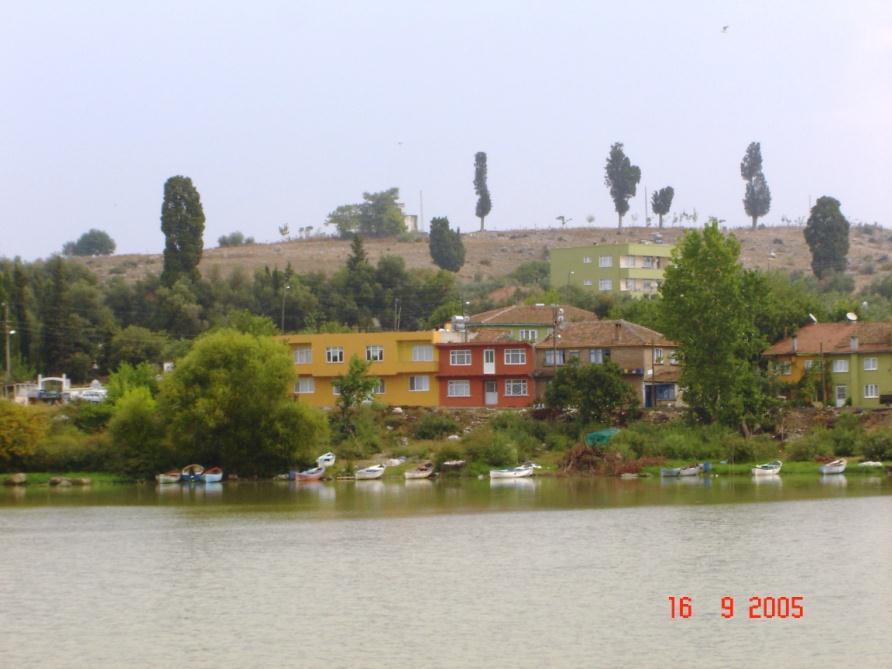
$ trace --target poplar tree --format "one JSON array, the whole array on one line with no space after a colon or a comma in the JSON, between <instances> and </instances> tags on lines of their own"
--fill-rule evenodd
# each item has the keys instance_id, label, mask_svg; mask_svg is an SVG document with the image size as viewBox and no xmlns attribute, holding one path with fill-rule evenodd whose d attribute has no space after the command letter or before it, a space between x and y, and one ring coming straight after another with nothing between
<instances>
[{"instance_id":1,"label":"poplar tree","mask_svg":"<svg viewBox=\"0 0 892 669\"><path fill-rule=\"evenodd\" d=\"M757 219L767 214L770 210L771 194L762 169L762 160L760 142L750 142L740 166L742 178L746 181L745 195L743 200L745 211L752 219L752 226L754 230L757 225Z\"/></svg>"},{"instance_id":2,"label":"poplar tree","mask_svg":"<svg viewBox=\"0 0 892 669\"><path fill-rule=\"evenodd\" d=\"M822 196L817 201L810 213L804 232L805 239L810 249L812 256L811 266L816 277L820 279L835 272L841 272L846 269L849 246L849 234L850 224L840 211L840 202L832 197Z\"/></svg>"},{"instance_id":3,"label":"poplar tree","mask_svg":"<svg viewBox=\"0 0 892 669\"><path fill-rule=\"evenodd\" d=\"M431 220L429 239L430 254L436 265L443 269L454 272L459 271L465 262L465 249L458 230L450 230L448 218L444 217L436 217Z\"/></svg>"},{"instance_id":4,"label":"poplar tree","mask_svg":"<svg viewBox=\"0 0 892 669\"><path fill-rule=\"evenodd\" d=\"M487 179L487 153L478 151L475 155L475 170L474 185L478 200L476 206L476 215L480 220L480 231L484 231L484 223L485 217L491 212L491 202Z\"/></svg>"},{"instance_id":5,"label":"poplar tree","mask_svg":"<svg viewBox=\"0 0 892 669\"><path fill-rule=\"evenodd\" d=\"M175 176L168 179L165 183L161 217L161 229L165 236L164 262L161 280L166 286L172 286L182 276L196 281L200 276L197 268L202 256L205 218L199 194L189 177Z\"/></svg>"},{"instance_id":6,"label":"poplar tree","mask_svg":"<svg viewBox=\"0 0 892 669\"><path fill-rule=\"evenodd\" d=\"M617 142L612 145L605 168L605 176L604 183L608 188L615 205L615 209L618 214L618 226L621 230L623 216L629 209L628 200L636 194L637 185L641 177L641 172L639 167L632 164L624 152L622 143Z\"/></svg>"},{"instance_id":7,"label":"poplar tree","mask_svg":"<svg viewBox=\"0 0 892 669\"><path fill-rule=\"evenodd\" d=\"M663 216L669 213L674 195L674 190L671 185L653 192L651 202L653 212L659 216L659 227L663 229Z\"/></svg>"}]
</instances>

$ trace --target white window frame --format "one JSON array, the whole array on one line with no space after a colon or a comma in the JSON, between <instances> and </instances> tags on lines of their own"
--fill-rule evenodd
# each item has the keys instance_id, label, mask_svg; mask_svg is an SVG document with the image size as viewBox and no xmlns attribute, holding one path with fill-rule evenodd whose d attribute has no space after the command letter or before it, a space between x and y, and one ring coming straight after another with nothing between
<instances>
[{"instance_id":1,"label":"white window frame","mask_svg":"<svg viewBox=\"0 0 892 669\"><path fill-rule=\"evenodd\" d=\"M587 279L583 281L583 285L586 286L593 286L593 282L591 279Z\"/></svg>"},{"instance_id":2,"label":"white window frame","mask_svg":"<svg viewBox=\"0 0 892 669\"><path fill-rule=\"evenodd\" d=\"M528 379L506 379L504 386L504 397L528 397Z\"/></svg>"},{"instance_id":3,"label":"white window frame","mask_svg":"<svg viewBox=\"0 0 892 669\"><path fill-rule=\"evenodd\" d=\"M804 368L806 371L811 370L814 365L814 360L808 359L807 358L804 362Z\"/></svg>"},{"instance_id":4,"label":"white window frame","mask_svg":"<svg viewBox=\"0 0 892 669\"><path fill-rule=\"evenodd\" d=\"M878 371L878 357L865 357L864 360L864 371Z\"/></svg>"},{"instance_id":5,"label":"white window frame","mask_svg":"<svg viewBox=\"0 0 892 669\"><path fill-rule=\"evenodd\" d=\"M382 362L384 359L384 345L368 345L366 348L366 362Z\"/></svg>"},{"instance_id":6,"label":"white window frame","mask_svg":"<svg viewBox=\"0 0 892 669\"><path fill-rule=\"evenodd\" d=\"M680 365L679 355L677 349L672 349L669 355L669 361L671 365Z\"/></svg>"},{"instance_id":7,"label":"white window frame","mask_svg":"<svg viewBox=\"0 0 892 669\"><path fill-rule=\"evenodd\" d=\"M834 359L832 365L832 373L849 373L849 361L846 359Z\"/></svg>"},{"instance_id":8,"label":"white window frame","mask_svg":"<svg viewBox=\"0 0 892 669\"><path fill-rule=\"evenodd\" d=\"M592 262L592 257L590 256L584 256L583 259L583 264L591 264Z\"/></svg>"},{"instance_id":9,"label":"white window frame","mask_svg":"<svg viewBox=\"0 0 892 669\"><path fill-rule=\"evenodd\" d=\"M428 375L413 375L409 377L409 392L428 392L430 389L430 379Z\"/></svg>"},{"instance_id":10,"label":"white window frame","mask_svg":"<svg viewBox=\"0 0 892 669\"><path fill-rule=\"evenodd\" d=\"M326 363L331 364L342 364L344 361L344 348L341 346L331 346L326 348Z\"/></svg>"},{"instance_id":11,"label":"white window frame","mask_svg":"<svg viewBox=\"0 0 892 669\"><path fill-rule=\"evenodd\" d=\"M447 397L470 397L471 395L470 380L455 379L453 380L449 380L447 384ZM466 392L457 392L460 389Z\"/></svg>"},{"instance_id":12,"label":"white window frame","mask_svg":"<svg viewBox=\"0 0 892 669\"><path fill-rule=\"evenodd\" d=\"M788 376L792 374L792 365L791 361L778 361L775 365L775 369L776 373L780 376Z\"/></svg>"},{"instance_id":13,"label":"white window frame","mask_svg":"<svg viewBox=\"0 0 892 669\"><path fill-rule=\"evenodd\" d=\"M376 386L372 390L372 395L383 395L386 391L386 386L385 379L378 377Z\"/></svg>"},{"instance_id":14,"label":"white window frame","mask_svg":"<svg viewBox=\"0 0 892 669\"><path fill-rule=\"evenodd\" d=\"M664 364L664 353L663 348L659 347L654 347L654 364Z\"/></svg>"},{"instance_id":15,"label":"white window frame","mask_svg":"<svg viewBox=\"0 0 892 669\"><path fill-rule=\"evenodd\" d=\"M294 390L295 394L315 394L315 378L310 376L298 377Z\"/></svg>"},{"instance_id":16,"label":"white window frame","mask_svg":"<svg viewBox=\"0 0 892 669\"><path fill-rule=\"evenodd\" d=\"M864 387L864 399L875 399L879 398L879 391L878 384L866 384Z\"/></svg>"},{"instance_id":17,"label":"white window frame","mask_svg":"<svg viewBox=\"0 0 892 669\"><path fill-rule=\"evenodd\" d=\"M524 341L536 342L538 338L538 331L534 329L519 329L519 340Z\"/></svg>"},{"instance_id":18,"label":"white window frame","mask_svg":"<svg viewBox=\"0 0 892 669\"><path fill-rule=\"evenodd\" d=\"M294 360L295 364L312 364L312 346L307 345L305 346L299 346L294 349Z\"/></svg>"},{"instance_id":19,"label":"white window frame","mask_svg":"<svg viewBox=\"0 0 892 669\"><path fill-rule=\"evenodd\" d=\"M456 349L454 350L450 350L450 366L470 366L472 363L472 351L468 349ZM458 362L459 358L468 360L465 362Z\"/></svg>"},{"instance_id":20,"label":"white window frame","mask_svg":"<svg viewBox=\"0 0 892 669\"><path fill-rule=\"evenodd\" d=\"M613 266L613 257L608 255L606 256L599 256L599 267L604 268L608 268Z\"/></svg>"},{"instance_id":21,"label":"white window frame","mask_svg":"<svg viewBox=\"0 0 892 669\"><path fill-rule=\"evenodd\" d=\"M340 396L341 394L339 387L333 381L332 386L332 394L335 396Z\"/></svg>"},{"instance_id":22,"label":"white window frame","mask_svg":"<svg viewBox=\"0 0 892 669\"><path fill-rule=\"evenodd\" d=\"M412 362L433 362L433 344L414 344L412 348Z\"/></svg>"},{"instance_id":23,"label":"white window frame","mask_svg":"<svg viewBox=\"0 0 892 669\"><path fill-rule=\"evenodd\" d=\"M554 367L555 366L555 359L557 359L557 366L563 365L565 358L563 349L546 349L544 362L545 366Z\"/></svg>"},{"instance_id":24,"label":"white window frame","mask_svg":"<svg viewBox=\"0 0 892 669\"><path fill-rule=\"evenodd\" d=\"M589 350L589 364L603 364L610 357L605 354L606 349L602 348L594 348Z\"/></svg>"},{"instance_id":25,"label":"white window frame","mask_svg":"<svg viewBox=\"0 0 892 669\"><path fill-rule=\"evenodd\" d=\"M611 291L613 288L612 279L601 279L598 286L600 291Z\"/></svg>"},{"instance_id":26,"label":"white window frame","mask_svg":"<svg viewBox=\"0 0 892 669\"><path fill-rule=\"evenodd\" d=\"M525 349L510 349L506 348L504 351L504 365L525 365L527 361L526 353L527 353Z\"/></svg>"}]
</instances>

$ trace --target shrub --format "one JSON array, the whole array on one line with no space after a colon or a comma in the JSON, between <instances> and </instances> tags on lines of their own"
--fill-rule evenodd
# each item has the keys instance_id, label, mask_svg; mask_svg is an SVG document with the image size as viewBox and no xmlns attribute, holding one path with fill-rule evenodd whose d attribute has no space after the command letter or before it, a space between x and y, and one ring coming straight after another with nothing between
<instances>
[{"instance_id":1,"label":"shrub","mask_svg":"<svg viewBox=\"0 0 892 669\"><path fill-rule=\"evenodd\" d=\"M22 467L27 458L33 454L41 438L45 434L47 427L45 412L35 408L22 406L11 402L1 401L0 406L0 470L13 470Z\"/></svg>"},{"instance_id":2,"label":"shrub","mask_svg":"<svg viewBox=\"0 0 892 669\"><path fill-rule=\"evenodd\" d=\"M861 443L861 451L866 459L884 461L892 460L892 432L884 430L868 433Z\"/></svg>"},{"instance_id":3,"label":"shrub","mask_svg":"<svg viewBox=\"0 0 892 669\"><path fill-rule=\"evenodd\" d=\"M459 429L459 425L454 419L447 415L435 412L431 412L424 415L415 425L413 429L413 437L417 439L437 439L447 435L455 433Z\"/></svg>"},{"instance_id":4,"label":"shrub","mask_svg":"<svg viewBox=\"0 0 892 669\"><path fill-rule=\"evenodd\" d=\"M140 477L150 477L160 469L165 469L173 463L173 451L163 445L164 426L158 413L156 403L149 388L141 386L128 389L116 404L115 413L108 426L117 458L116 469L125 474Z\"/></svg>"},{"instance_id":5,"label":"shrub","mask_svg":"<svg viewBox=\"0 0 892 669\"><path fill-rule=\"evenodd\" d=\"M481 461L489 465L497 466L515 465L518 460L518 448L507 435L487 430L481 430L472 437L466 449L469 458L476 461Z\"/></svg>"},{"instance_id":6,"label":"shrub","mask_svg":"<svg viewBox=\"0 0 892 669\"><path fill-rule=\"evenodd\" d=\"M30 471L72 472L77 471L112 471L115 467L115 454L107 434L84 434L69 424L53 429L51 434L41 441L27 461L26 468Z\"/></svg>"},{"instance_id":7,"label":"shrub","mask_svg":"<svg viewBox=\"0 0 892 669\"><path fill-rule=\"evenodd\" d=\"M76 427L83 432L88 433L96 433L101 431L106 427L114 412L114 406L110 401L96 403L94 402L74 402L66 406L65 413Z\"/></svg>"},{"instance_id":8,"label":"shrub","mask_svg":"<svg viewBox=\"0 0 892 669\"><path fill-rule=\"evenodd\" d=\"M822 428L817 428L810 433L787 445L786 452L787 458L794 461L813 461L816 457L830 455L833 451L833 441L829 430Z\"/></svg>"}]
</instances>

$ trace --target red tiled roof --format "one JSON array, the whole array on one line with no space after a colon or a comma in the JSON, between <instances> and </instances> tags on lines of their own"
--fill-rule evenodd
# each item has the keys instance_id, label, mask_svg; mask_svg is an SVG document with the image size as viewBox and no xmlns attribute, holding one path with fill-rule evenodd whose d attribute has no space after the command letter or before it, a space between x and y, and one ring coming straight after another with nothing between
<instances>
[{"instance_id":1,"label":"red tiled roof","mask_svg":"<svg viewBox=\"0 0 892 669\"><path fill-rule=\"evenodd\" d=\"M828 354L838 354L851 352L851 336L858 337L858 352L869 352L892 351L892 322L847 322L843 323L815 323L804 326L796 333L798 354L817 354L822 351ZM762 354L766 356L793 355L793 338L792 336L775 343Z\"/></svg>"},{"instance_id":2,"label":"red tiled roof","mask_svg":"<svg viewBox=\"0 0 892 669\"><path fill-rule=\"evenodd\" d=\"M471 325L521 324L538 325L551 325L554 320L553 306L548 305L513 305L480 313L470 316ZM564 311L564 322L590 321L599 319L595 313L569 305L559 305Z\"/></svg>"},{"instance_id":3,"label":"red tiled roof","mask_svg":"<svg viewBox=\"0 0 892 669\"><path fill-rule=\"evenodd\" d=\"M566 323L559 333L557 348L614 347L637 346L660 346L673 347L677 345L660 333L649 328L623 320L603 320L599 321L585 321L573 323ZM541 343L537 344L537 348L552 348L552 338L549 334Z\"/></svg>"}]
</instances>

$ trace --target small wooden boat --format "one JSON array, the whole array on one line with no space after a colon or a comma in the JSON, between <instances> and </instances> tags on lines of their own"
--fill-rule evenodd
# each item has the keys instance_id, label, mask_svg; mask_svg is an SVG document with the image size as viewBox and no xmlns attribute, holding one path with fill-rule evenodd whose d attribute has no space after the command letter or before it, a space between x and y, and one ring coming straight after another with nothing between
<instances>
[{"instance_id":1,"label":"small wooden boat","mask_svg":"<svg viewBox=\"0 0 892 669\"><path fill-rule=\"evenodd\" d=\"M387 465L379 464L355 471L355 476L356 480L368 480L377 479L382 477Z\"/></svg>"},{"instance_id":2,"label":"small wooden boat","mask_svg":"<svg viewBox=\"0 0 892 669\"><path fill-rule=\"evenodd\" d=\"M295 471L293 470L289 472L289 480L308 481L318 481L322 479L326 470L325 467L320 466L302 471Z\"/></svg>"},{"instance_id":3,"label":"small wooden boat","mask_svg":"<svg viewBox=\"0 0 892 669\"><path fill-rule=\"evenodd\" d=\"M176 483L180 482L181 478L181 472L178 470L172 470L167 472L156 475L156 481L160 484L167 484Z\"/></svg>"},{"instance_id":4,"label":"small wooden boat","mask_svg":"<svg viewBox=\"0 0 892 669\"><path fill-rule=\"evenodd\" d=\"M335 454L331 452L327 452L320 456L316 460L317 466L325 468L333 466L335 464L336 458Z\"/></svg>"},{"instance_id":5,"label":"small wooden boat","mask_svg":"<svg viewBox=\"0 0 892 669\"><path fill-rule=\"evenodd\" d=\"M841 474L845 472L847 461L844 457L843 459L838 459L820 466L818 471L822 474Z\"/></svg>"},{"instance_id":6,"label":"small wooden boat","mask_svg":"<svg viewBox=\"0 0 892 669\"><path fill-rule=\"evenodd\" d=\"M201 480L201 476L204 472L204 466L196 464L192 464L185 467L181 470L181 481L188 482L196 482Z\"/></svg>"},{"instance_id":7,"label":"small wooden boat","mask_svg":"<svg viewBox=\"0 0 892 669\"><path fill-rule=\"evenodd\" d=\"M884 464L879 461L863 461L856 466L863 468L883 468Z\"/></svg>"},{"instance_id":8,"label":"small wooden boat","mask_svg":"<svg viewBox=\"0 0 892 669\"><path fill-rule=\"evenodd\" d=\"M682 468L666 468L660 467L660 477L679 477L682 470Z\"/></svg>"},{"instance_id":9,"label":"small wooden boat","mask_svg":"<svg viewBox=\"0 0 892 669\"><path fill-rule=\"evenodd\" d=\"M429 478L434 472L434 466L432 462L428 461L421 464L413 470L404 471L404 477L407 479L422 479Z\"/></svg>"},{"instance_id":10,"label":"small wooden boat","mask_svg":"<svg viewBox=\"0 0 892 669\"><path fill-rule=\"evenodd\" d=\"M223 480L223 470L219 467L215 466L206 470L200 475L199 480L206 483L217 483Z\"/></svg>"},{"instance_id":11,"label":"small wooden boat","mask_svg":"<svg viewBox=\"0 0 892 669\"><path fill-rule=\"evenodd\" d=\"M783 463L779 459L771 462L757 465L751 469L752 476L767 476L779 474Z\"/></svg>"},{"instance_id":12,"label":"small wooden boat","mask_svg":"<svg viewBox=\"0 0 892 669\"><path fill-rule=\"evenodd\" d=\"M489 475L491 479L521 478L533 476L534 470L540 468L539 466L531 463L523 463L525 464L512 468L506 468L495 470L490 470Z\"/></svg>"},{"instance_id":13,"label":"small wooden boat","mask_svg":"<svg viewBox=\"0 0 892 669\"><path fill-rule=\"evenodd\" d=\"M697 476L701 473L702 469L701 464L696 464L681 468L680 469L678 476L683 477Z\"/></svg>"}]
</instances>

